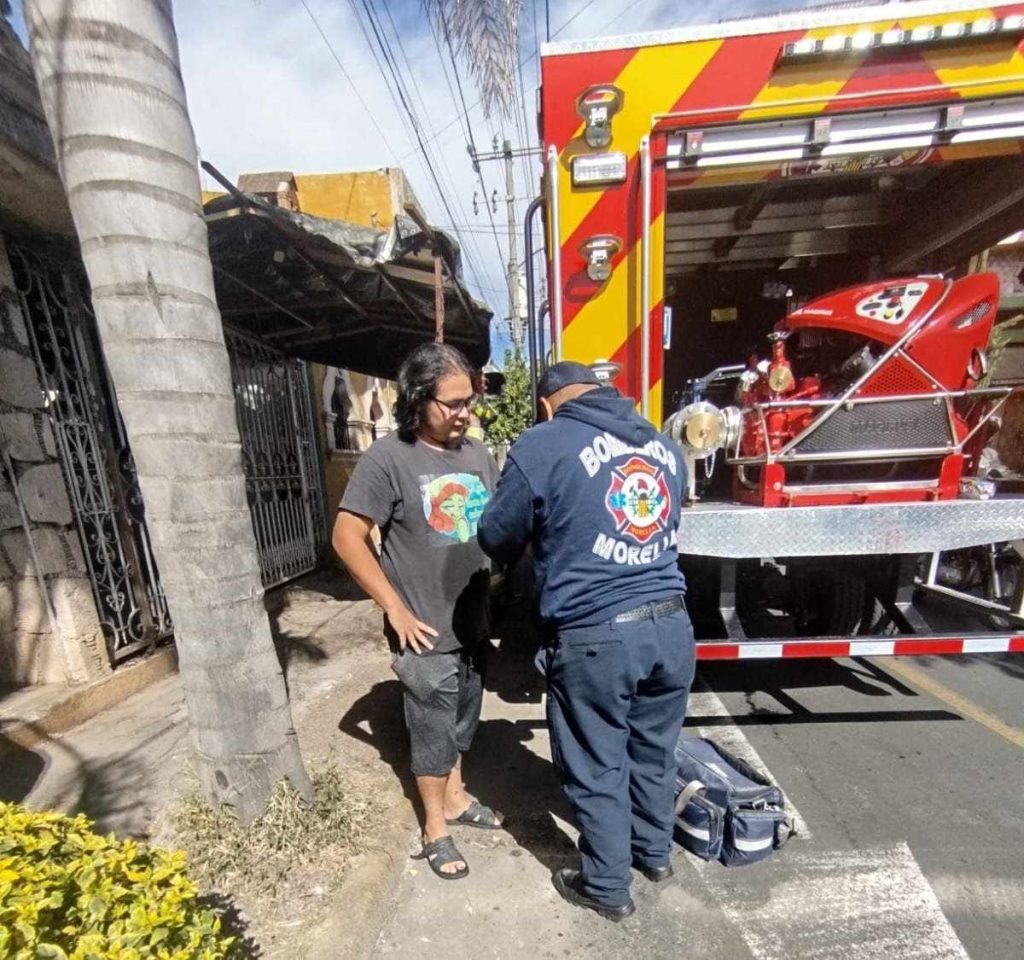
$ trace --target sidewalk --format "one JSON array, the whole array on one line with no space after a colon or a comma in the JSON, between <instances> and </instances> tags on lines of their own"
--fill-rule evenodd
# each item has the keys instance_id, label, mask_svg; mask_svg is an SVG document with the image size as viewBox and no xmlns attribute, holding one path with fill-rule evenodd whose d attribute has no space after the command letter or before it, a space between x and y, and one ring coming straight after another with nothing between
<instances>
[{"instance_id":1,"label":"sidewalk","mask_svg":"<svg viewBox=\"0 0 1024 960\"><path fill-rule=\"evenodd\" d=\"M357 788L380 799L382 812L376 835L364 838L365 853L356 856L334 901L323 889L304 894L324 898L304 914L318 914L325 920L341 912L349 916L344 936L326 955L334 958L364 954L378 932L393 883L398 877L393 850L415 833L413 815L390 765L403 766L404 733L398 686L391 673L378 610L341 574L329 571L312 575L270 595L271 620L289 688L293 717L307 767L329 758L340 764ZM6 730L31 707L37 722L20 725L27 747L7 737L0 758L0 799L16 800L34 808L87 813L102 831L168 843L167 814L189 781L190 746L180 677L174 671L81 723L66 725L64 733L49 732L44 721L49 707L63 703L58 689L3 699ZM307 941L331 937L331 925L297 929L284 924L268 929L255 922L246 930L260 945L267 960L315 955ZM361 897L365 904L357 913L361 926L348 912Z\"/></svg>"}]
</instances>

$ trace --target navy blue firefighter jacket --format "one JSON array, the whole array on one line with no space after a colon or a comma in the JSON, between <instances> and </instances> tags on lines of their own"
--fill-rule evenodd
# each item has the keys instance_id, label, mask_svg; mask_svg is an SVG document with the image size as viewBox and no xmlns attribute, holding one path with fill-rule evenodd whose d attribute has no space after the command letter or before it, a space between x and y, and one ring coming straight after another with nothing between
<instances>
[{"instance_id":1,"label":"navy blue firefighter jacket","mask_svg":"<svg viewBox=\"0 0 1024 960\"><path fill-rule=\"evenodd\" d=\"M686 481L684 460L679 447L637 414L631 401L609 386L590 391L560 407L553 419L527 430L511 448L496 491L479 521L478 540L483 550L498 562L511 563L531 544L534 556L541 619L546 626L590 626L647 602L667 599L685 592L685 581L677 565L677 530Z\"/></svg>"}]
</instances>

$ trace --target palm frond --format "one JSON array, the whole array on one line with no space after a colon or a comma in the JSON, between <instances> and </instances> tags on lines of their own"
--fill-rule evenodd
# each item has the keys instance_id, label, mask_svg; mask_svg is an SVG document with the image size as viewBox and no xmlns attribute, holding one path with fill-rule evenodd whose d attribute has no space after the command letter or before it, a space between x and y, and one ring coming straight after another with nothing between
<instances>
[{"instance_id":1,"label":"palm frond","mask_svg":"<svg viewBox=\"0 0 1024 960\"><path fill-rule=\"evenodd\" d=\"M518 28L521 0L423 0L426 9L437 25L443 39L447 35L456 52L468 68L478 89L486 117L510 116L514 108L517 58L518 54Z\"/></svg>"}]
</instances>

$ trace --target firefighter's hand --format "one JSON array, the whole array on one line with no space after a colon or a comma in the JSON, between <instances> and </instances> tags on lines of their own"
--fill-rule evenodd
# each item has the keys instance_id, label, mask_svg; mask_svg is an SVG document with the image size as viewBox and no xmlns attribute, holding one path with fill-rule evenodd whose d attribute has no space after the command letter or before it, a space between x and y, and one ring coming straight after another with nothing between
<instances>
[{"instance_id":1,"label":"firefighter's hand","mask_svg":"<svg viewBox=\"0 0 1024 960\"><path fill-rule=\"evenodd\" d=\"M423 653L421 646L427 650L433 650L433 645L430 639L438 637L438 632L430 626L420 621L403 605L397 610L388 612L388 618L397 636L401 650L405 651L409 646L417 654Z\"/></svg>"}]
</instances>

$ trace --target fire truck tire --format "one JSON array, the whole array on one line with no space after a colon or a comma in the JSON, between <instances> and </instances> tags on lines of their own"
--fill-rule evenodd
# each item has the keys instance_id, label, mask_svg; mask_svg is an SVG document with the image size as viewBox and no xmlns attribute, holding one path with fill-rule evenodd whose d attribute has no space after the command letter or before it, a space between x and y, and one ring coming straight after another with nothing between
<instances>
[{"instance_id":1,"label":"fire truck tire","mask_svg":"<svg viewBox=\"0 0 1024 960\"><path fill-rule=\"evenodd\" d=\"M854 569L841 567L835 569L794 571L799 602L795 622L796 634L806 636L854 636L870 618L872 608L864 575Z\"/></svg>"}]
</instances>

